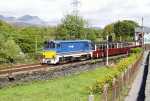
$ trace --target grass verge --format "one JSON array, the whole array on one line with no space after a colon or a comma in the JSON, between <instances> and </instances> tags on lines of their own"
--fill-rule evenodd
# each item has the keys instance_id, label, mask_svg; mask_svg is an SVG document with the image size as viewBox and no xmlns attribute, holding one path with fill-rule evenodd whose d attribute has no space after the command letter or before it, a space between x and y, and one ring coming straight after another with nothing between
<instances>
[{"instance_id":1,"label":"grass verge","mask_svg":"<svg viewBox=\"0 0 150 101\"><path fill-rule=\"evenodd\" d=\"M101 68L97 68L94 70L90 71L86 71L79 74L73 75L66 77L62 77L57 79L44 81L39 81L33 82L18 86L0 89L0 101L87 101L87 98L89 94L88 89L89 85L93 85L97 79L103 79L107 76L105 75L112 72L112 68L108 68L102 67ZM95 101L99 101L100 99L100 97L98 93L95 97ZM133 60L137 58L136 55L132 54L134 55L129 56L134 58Z\"/></svg>"}]
</instances>

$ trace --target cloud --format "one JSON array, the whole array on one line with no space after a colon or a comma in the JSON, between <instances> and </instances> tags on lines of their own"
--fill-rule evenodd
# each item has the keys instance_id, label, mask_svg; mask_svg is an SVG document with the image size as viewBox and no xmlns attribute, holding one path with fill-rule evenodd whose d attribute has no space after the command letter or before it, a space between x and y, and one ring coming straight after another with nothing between
<instances>
[{"instance_id":1,"label":"cloud","mask_svg":"<svg viewBox=\"0 0 150 101\"><path fill-rule=\"evenodd\" d=\"M143 1L137 0L125 0L127 1L119 0L111 0L106 3L108 4L103 5L103 3L101 4L99 3L99 8L98 8L94 10L82 12L87 19L92 20L90 21L96 24L99 23L99 25L103 27L107 24L111 22L115 22L115 21L127 19L136 21L137 22L141 23L141 21L142 15L145 19L150 20L150 16L149 12L150 6L149 7L150 1L144 0ZM150 23L145 21L145 24L148 26L150 26ZM95 6L98 5L98 4L95 4Z\"/></svg>"},{"instance_id":2,"label":"cloud","mask_svg":"<svg viewBox=\"0 0 150 101\"><path fill-rule=\"evenodd\" d=\"M145 25L150 26L150 21L149 23L150 17L150 12L149 14L150 5L150 1L148 0L123 0L80 0L80 4L79 7L80 11L80 15L82 16L89 21L90 24L93 25L104 27L105 25L115 21L121 20L128 19L134 20L140 23L141 21L141 19L142 15L145 19ZM38 16L45 20L51 21L52 22L53 20L56 21L60 20L63 16L67 14L72 12L72 3L71 5L72 0L0 0L0 14L2 14L8 16L21 16L27 14Z\"/></svg>"}]
</instances>

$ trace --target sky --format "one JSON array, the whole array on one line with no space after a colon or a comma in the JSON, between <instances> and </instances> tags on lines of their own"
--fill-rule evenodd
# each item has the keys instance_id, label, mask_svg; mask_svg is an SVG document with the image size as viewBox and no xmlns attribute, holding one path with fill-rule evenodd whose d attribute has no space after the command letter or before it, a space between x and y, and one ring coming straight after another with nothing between
<instances>
[{"instance_id":1,"label":"sky","mask_svg":"<svg viewBox=\"0 0 150 101\"><path fill-rule=\"evenodd\" d=\"M150 26L150 0L79 0L80 2L78 7L79 13L80 17L81 16L89 22L89 26L102 27L110 23L115 22L119 20L125 20L125 19L129 20L133 20L137 22L141 25L141 20L143 16L144 18L144 25L146 26ZM38 16L43 20L55 23L60 23L61 19L67 14L70 14L73 10L72 4L73 0L0 0L0 14L6 16L13 16L17 17L22 16L28 14L34 16Z\"/></svg>"}]
</instances>

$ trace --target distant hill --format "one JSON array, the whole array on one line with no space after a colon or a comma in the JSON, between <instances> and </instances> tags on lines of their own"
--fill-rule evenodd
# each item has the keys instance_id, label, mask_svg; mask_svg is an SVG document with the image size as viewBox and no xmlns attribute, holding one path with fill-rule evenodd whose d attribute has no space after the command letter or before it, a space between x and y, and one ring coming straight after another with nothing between
<instances>
[{"instance_id":1,"label":"distant hill","mask_svg":"<svg viewBox=\"0 0 150 101\"><path fill-rule=\"evenodd\" d=\"M44 21L37 16L25 15L17 18L17 17L10 16L8 17L1 15L0 16L0 20L2 20L14 25L21 26L33 25L40 26L47 26L52 24L49 22Z\"/></svg>"}]
</instances>

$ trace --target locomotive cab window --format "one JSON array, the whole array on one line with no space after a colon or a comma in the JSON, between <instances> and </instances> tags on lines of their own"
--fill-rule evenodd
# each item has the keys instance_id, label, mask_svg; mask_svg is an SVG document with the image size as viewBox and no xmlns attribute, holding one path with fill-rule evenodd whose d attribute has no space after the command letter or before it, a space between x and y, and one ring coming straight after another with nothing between
<instances>
[{"instance_id":1,"label":"locomotive cab window","mask_svg":"<svg viewBox=\"0 0 150 101\"><path fill-rule=\"evenodd\" d=\"M91 43L92 50L95 50L96 46L95 47L95 43Z\"/></svg>"},{"instance_id":2,"label":"locomotive cab window","mask_svg":"<svg viewBox=\"0 0 150 101\"><path fill-rule=\"evenodd\" d=\"M55 48L55 43L51 41L49 42L44 42L44 48Z\"/></svg>"},{"instance_id":3,"label":"locomotive cab window","mask_svg":"<svg viewBox=\"0 0 150 101\"><path fill-rule=\"evenodd\" d=\"M59 43L56 45L58 49L59 47L60 49L60 44Z\"/></svg>"},{"instance_id":4,"label":"locomotive cab window","mask_svg":"<svg viewBox=\"0 0 150 101\"><path fill-rule=\"evenodd\" d=\"M49 48L55 48L55 43L51 41L50 43L49 41Z\"/></svg>"},{"instance_id":5,"label":"locomotive cab window","mask_svg":"<svg viewBox=\"0 0 150 101\"><path fill-rule=\"evenodd\" d=\"M49 46L47 41L45 41L44 44L44 48L49 48Z\"/></svg>"}]
</instances>

